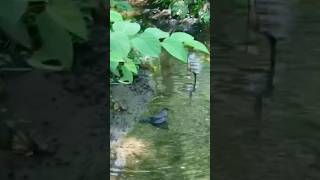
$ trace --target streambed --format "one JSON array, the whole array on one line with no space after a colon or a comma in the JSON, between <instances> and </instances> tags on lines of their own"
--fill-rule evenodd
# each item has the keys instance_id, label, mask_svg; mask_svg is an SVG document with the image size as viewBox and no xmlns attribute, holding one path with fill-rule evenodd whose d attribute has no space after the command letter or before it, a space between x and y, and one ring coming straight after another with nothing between
<instances>
[{"instance_id":1,"label":"streambed","mask_svg":"<svg viewBox=\"0 0 320 180\"><path fill-rule=\"evenodd\" d=\"M161 108L166 107L170 109L169 116L169 129L165 129L157 128L148 124L136 123L132 130L127 134L127 138L133 138L137 141L144 142L146 146L141 153L131 157L131 163L126 165L118 179L137 179L141 180L164 179L209 179L210 141L209 142L210 132L210 70L209 61L203 60L202 64L202 71L198 77L196 91L192 93L191 98L188 88L193 81L193 77L187 75L187 66L175 60L167 54L161 56L161 70L153 74L154 87L155 93L152 99L148 104L144 112L140 117L146 117L158 112ZM133 149L138 147L133 145Z\"/></svg>"}]
</instances>

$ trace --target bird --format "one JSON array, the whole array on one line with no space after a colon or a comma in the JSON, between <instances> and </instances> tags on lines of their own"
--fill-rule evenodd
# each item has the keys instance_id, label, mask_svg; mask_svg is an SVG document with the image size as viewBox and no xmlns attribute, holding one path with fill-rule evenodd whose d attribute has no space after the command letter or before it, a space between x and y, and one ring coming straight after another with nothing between
<instances>
[{"instance_id":1,"label":"bird","mask_svg":"<svg viewBox=\"0 0 320 180\"><path fill-rule=\"evenodd\" d=\"M248 28L265 36L269 42L270 48L270 69L273 73L275 68L276 62L276 47L279 40L287 39L288 33L288 28L290 21L290 11L289 4L288 0L248 0Z\"/></svg>"},{"instance_id":2,"label":"bird","mask_svg":"<svg viewBox=\"0 0 320 180\"><path fill-rule=\"evenodd\" d=\"M143 123L149 123L154 126L157 127L167 128L168 116L169 109L167 108L162 108L159 113L155 115L141 120L140 122Z\"/></svg>"},{"instance_id":3,"label":"bird","mask_svg":"<svg viewBox=\"0 0 320 180\"><path fill-rule=\"evenodd\" d=\"M195 88L197 80L195 79L197 79L197 75L200 74L202 67L200 62L200 58L195 54L197 53L191 52L188 56L187 63L188 61L188 71L193 73L194 76L193 91L195 91Z\"/></svg>"}]
</instances>

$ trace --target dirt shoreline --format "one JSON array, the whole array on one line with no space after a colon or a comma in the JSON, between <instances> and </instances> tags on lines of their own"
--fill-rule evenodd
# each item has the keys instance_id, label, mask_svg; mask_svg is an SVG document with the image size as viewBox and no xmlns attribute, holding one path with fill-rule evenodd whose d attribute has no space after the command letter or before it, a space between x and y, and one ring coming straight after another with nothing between
<instances>
[{"instance_id":1,"label":"dirt shoreline","mask_svg":"<svg viewBox=\"0 0 320 180\"><path fill-rule=\"evenodd\" d=\"M111 86L111 90L112 98L116 103L111 103L110 108L110 142L111 150L110 154L111 158L110 165L111 169L119 169L123 168L126 164L126 157L121 156L118 148L121 144L123 138L133 127L136 122L140 119L142 115L147 109L147 105L151 100L154 94L154 86L149 72L144 70L140 70L139 75L135 80L132 85L124 85L120 84ZM113 173L114 175L118 175L117 173ZM115 106L118 107L120 106L120 108L115 108ZM121 110L114 110L119 109Z\"/></svg>"}]
</instances>

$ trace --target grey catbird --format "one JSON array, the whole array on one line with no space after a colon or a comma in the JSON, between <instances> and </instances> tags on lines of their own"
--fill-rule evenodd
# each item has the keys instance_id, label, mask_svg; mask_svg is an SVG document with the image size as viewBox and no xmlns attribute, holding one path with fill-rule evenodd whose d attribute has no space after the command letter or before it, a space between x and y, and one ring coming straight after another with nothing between
<instances>
[{"instance_id":1,"label":"grey catbird","mask_svg":"<svg viewBox=\"0 0 320 180\"><path fill-rule=\"evenodd\" d=\"M167 125L168 117L168 113L169 109L168 108L165 108L161 109L159 113L151 117L144 119L143 119L139 122L144 123L148 123L152 124L152 125L157 127L168 128Z\"/></svg>"},{"instance_id":2,"label":"grey catbird","mask_svg":"<svg viewBox=\"0 0 320 180\"><path fill-rule=\"evenodd\" d=\"M196 84L197 80L196 81L197 77L197 74L200 74L201 69L202 69L200 61L200 59L196 54L192 52L192 53L189 54L188 59L188 68L189 72L192 72L194 76L193 91L195 91Z\"/></svg>"}]
</instances>

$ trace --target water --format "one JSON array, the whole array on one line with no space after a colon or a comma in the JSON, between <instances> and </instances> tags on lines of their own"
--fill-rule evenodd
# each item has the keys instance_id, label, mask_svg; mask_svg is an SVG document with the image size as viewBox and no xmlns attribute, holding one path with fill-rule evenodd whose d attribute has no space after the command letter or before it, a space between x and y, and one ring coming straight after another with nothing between
<instances>
[{"instance_id":1,"label":"water","mask_svg":"<svg viewBox=\"0 0 320 180\"><path fill-rule=\"evenodd\" d=\"M319 164L320 150L319 140L320 122L319 117L320 103L320 87L319 83L320 67L320 52L319 48L320 40L320 14L318 10L320 6L318 1L296 1L292 9L294 13L292 29L288 40L279 43L276 68L274 80L274 89L265 89L265 85L269 63L267 42L262 38L255 46L258 50L247 54L243 51L246 21L245 14L230 10L222 16L219 23L224 24L224 36L217 30L217 43L214 42L217 50L213 70L214 74L213 78L215 97L213 124L214 128L213 134L214 140L214 167L216 180L227 180L231 179L244 180L281 180L285 179L298 180L306 179L315 180L320 178Z\"/></svg>"},{"instance_id":2,"label":"water","mask_svg":"<svg viewBox=\"0 0 320 180\"><path fill-rule=\"evenodd\" d=\"M169 117L169 129L159 129L148 124L138 124L128 136L141 140L149 144L144 153L148 155L135 158L136 163L132 166L127 167L124 174L122 174L121 179L132 180L169 180L173 179L186 180L190 180L194 179L201 180L210 180L210 114L210 67L208 61L202 61L202 71L198 76L196 90L191 97L188 88L193 82L193 76L188 76L187 69L187 65L177 61L164 52L161 58L161 70L155 73L154 78L156 85L156 96L149 105L149 110L145 115L157 113L164 107L170 108Z\"/></svg>"}]
</instances>

